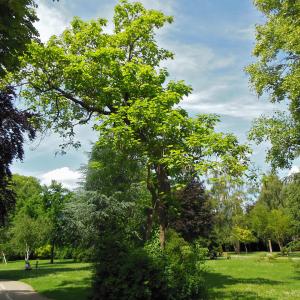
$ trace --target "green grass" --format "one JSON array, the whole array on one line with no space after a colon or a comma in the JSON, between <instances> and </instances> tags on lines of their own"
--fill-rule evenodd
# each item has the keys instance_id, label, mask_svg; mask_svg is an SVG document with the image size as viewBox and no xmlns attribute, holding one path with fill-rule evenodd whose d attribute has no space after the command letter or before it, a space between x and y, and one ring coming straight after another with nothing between
<instances>
[{"instance_id":1,"label":"green grass","mask_svg":"<svg viewBox=\"0 0 300 300\"><path fill-rule=\"evenodd\" d=\"M211 261L207 261L206 266L207 271L205 274L206 283L205 284L208 289L209 299L239 299L252 300L256 299L265 300L300 300L300 261L299 254L294 254L292 259L288 258L278 258L273 261L259 260L261 252L238 256L232 255L230 260L220 259ZM24 261L10 262L8 265L0 264L0 280L20 280L29 284L37 291L42 294L51 299L58 300L85 300L89 294L91 281L91 264L85 263L76 263L64 260L51 265L48 261L39 261L39 270L24 271ZM34 260L32 264L34 268Z\"/></svg>"},{"instance_id":2,"label":"green grass","mask_svg":"<svg viewBox=\"0 0 300 300\"><path fill-rule=\"evenodd\" d=\"M60 300L81 300L86 299L89 293L91 282L91 265L87 263L74 263L66 260L57 262L52 265L48 261L39 261L39 267L37 271L34 269L35 265L35 261L31 261L33 270L29 271L24 271L24 261L10 262L6 265L0 263L0 280L19 280L29 284L38 292L51 299Z\"/></svg>"},{"instance_id":3,"label":"green grass","mask_svg":"<svg viewBox=\"0 0 300 300\"><path fill-rule=\"evenodd\" d=\"M300 259L278 258L273 261L259 260L260 253L252 253L248 255L233 256L230 260L221 259L207 262L207 273L205 274L206 284L211 299L240 299L253 300L251 299L272 300L280 299L289 300L293 300L300 299Z\"/></svg>"}]
</instances>

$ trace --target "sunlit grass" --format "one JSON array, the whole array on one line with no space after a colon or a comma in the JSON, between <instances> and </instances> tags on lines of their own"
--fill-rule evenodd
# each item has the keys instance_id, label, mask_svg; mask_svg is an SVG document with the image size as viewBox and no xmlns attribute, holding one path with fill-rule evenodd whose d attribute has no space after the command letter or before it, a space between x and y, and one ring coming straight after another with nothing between
<instances>
[{"instance_id":1,"label":"sunlit grass","mask_svg":"<svg viewBox=\"0 0 300 300\"><path fill-rule=\"evenodd\" d=\"M221 259L207 262L206 286L208 287L211 299L260 299L265 300L286 299L300 299L300 259L278 258L274 260L260 259L261 252L247 255L234 256L229 260Z\"/></svg>"},{"instance_id":2,"label":"sunlit grass","mask_svg":"<svg viewBox=\"0 0 300 300\"><path fill-rule=\"evenodd\" d=\"M19 280L32 286L35 290L51 299L60 300L77 300L86 299L89 293L91 282L91 264L85 263L76 263L64 260L64 261L57 262L52 265L48 261L39 261L39 266L37 270L35 268L35 261L32 261L32 265L33 269L30 271L24 271L24 261L10 262L7 265L3 264L0 265L0 280Z\"/></svg>"},{"instance_id":3,"label":"sunlit grass","mask_svg":"<svg viewBox=\"0 0 300 300\"><path fill-rule=\"evenodd\" d=\"M254 299L269 300L295 300L300 299L300 264L299 253L291 255L290 258L278 258L272 261L260 258L264 252L257 252L238 256L232 255L230 260L222 259L206 261L207 271L205 275L206 285L210 299L243 299L250 300ZM33 271L24 271L24 261L9 262L8 265L0 264L0 280L20 280L29 284L37 291L51 299L58 300L85 300L89 294L90 290L92 270L91 264L85 263L76 263L64 260L51 265L48 261L39 261L39 267L37 271L35 269L35 261L32 261Z\"/></svg>"}]
</instances>

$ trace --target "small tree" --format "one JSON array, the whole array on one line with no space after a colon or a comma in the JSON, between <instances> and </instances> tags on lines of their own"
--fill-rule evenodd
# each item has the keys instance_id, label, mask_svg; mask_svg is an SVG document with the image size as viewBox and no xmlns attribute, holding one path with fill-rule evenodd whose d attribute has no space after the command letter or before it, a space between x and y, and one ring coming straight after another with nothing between
<instances>
[{"instance_id":1,"label":"small tree","mask_svg":"<svg viewBox=\"0 0 300 300\"><path fill-rule=\"evenodd\" d=\"M232 230L231 237L232 238L230 238L235 246L235 249L238 254L240 250L240 243L244 243L246 253L248 253L247 244L256 241L256 239L252 232L248 229L246 228L242 228L238 226L234 226Z\"/></svg>"},{"instance_id":2,"label":"small tree","mask_svg":"<svg viewBox=\"0 0 300 300\"><path fill-rule=\"evenodd\" d=\"M282 209L275 209L270 212L268 219L268 224L267 229L269 232L272 239L277 242L281 252L282 250L283 252L284 242L291 236L292 230L292 220L289 214L288 214Z\"/></svg>"},{"instance_id":3,"label":"small tree","mask_svg":"<svg viewBox=\"0 0 300 300\"><path fill-rule=\"evenodd\" d=\"M44 219L48 221L49 225L48 230L48 240L51 246L50 257L50 263L54 263L54 255L55 247L58 243L62 243L63 239L63 229L65 225L66 221L64 211L66 204L71 197L71 193L59 183L52 181L51 186L45 186L43 192L42 197L44 212Z\"/></svg>"},{"instance_id":4,"label":"small tree","mask_svg":"<svg viewBox=\"0 0 300 300\"><path fill-rule=\"evenodd\" d=\"M38 247L42 246L45 242L46 238L49 228L49 224L45 222L44 218L39 218L35 219L20 211L14 218L12 223L12 227L10 228L10 232L12 237L11 241L10 241L13 247L14 251L20 254L25 252L25 260L29 260L31 255Z\"/></svg>"},{"instance_id":5,"label":"small tree","mask_svg":"<svg viewBox=\"0 0 300 300\"><path fill-rule=\"evenodd\" d=\"M256 204L252 209L250 212L250 219L251 229L256 233L257 237L261 238L264 241L268 243L269 250L270 254L272 252L271 235L269 229L269 211L266 205L261 203L256 203Z\"/></svg>"}]
</instances>

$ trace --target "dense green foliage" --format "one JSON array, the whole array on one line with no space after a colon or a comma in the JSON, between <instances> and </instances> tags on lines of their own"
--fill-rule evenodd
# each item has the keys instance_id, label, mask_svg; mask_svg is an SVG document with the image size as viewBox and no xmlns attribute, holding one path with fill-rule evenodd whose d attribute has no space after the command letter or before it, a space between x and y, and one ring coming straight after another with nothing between
<instances>
[{"instance_id":1,"label":"dense green foliage","mask_svg":"<svg viewBox=\"0 0 300 300\"><path fill-rule=\"evenodd\" d=\"M25 51L27 45L33 39L37 40L38 35L39 35L33 23L38 20L34 8L37 6L33 0L1 0L0 5L0 76L1 78L6 71L11 71L15 69L19 66L19 61L18 57Z\"/></svg>"},{"instance_id":2,"label":"dense green foliage","mask_svg":"<svg viewBox=\"0 0 300 300\"><path fill-rule=\"evenodd\" d=\"M14 102L16 98L16 95L12 87L8 86L0 90L0 105L1 109L0 114L0 226L4 226L7 220L8 213L13 207L15 203L15 199L10 182L12 174L10 168L14 159L22 160L24 155L24 150L23 145L25 137L28 136L29 140L33 140L35 136L35 130L30 120L33 115L29 112L20 110L16 108Z\"/></svg>"},{"instance_id":3,"label":"dense green foliage","mask_svg":"<svg viewBox=\"0 0 300 300\"><path fill-rule=\"evenodd\" d=\"M246 170L248 147L239 144L237 138L231 134L216 133L215 127L219 119L213 115L200 115L196 118L190 118L184 110L176 106L183 97L191 94L191 88L182 81L167 81L168 73L166 69L160 67L161 62L173 56L169 51L159 47L155 39L155 30L171 22L172 18L158 11L145 9L141 3L130 3L124 0L115 7L114 21L114 31L110 34L103 32L107 21L102 19L85 22L76 17L72 22L71 28L67 29L59 36L54 36L44 45L33 41L28 47L28 51L22 59L22 70L7 77L23 87L21 94L34 112L39 112L43 117L44 125L59 133L77 148L73 128L76 123L86 123L95 115L95 128L101 132L99 143L105 147L107 143L113 145L114 149L127 155L132 155L145 165L147 170L147 186L152 198L152 216L157 218L160 228L161 247L164 247L169 211L172 206L172 190L187 176L182 176L185 170L194 170L185 174L190 173L210 174L212 169L217 169L228 176L236 177ZM174 184L169 177L175 177Z\"/></svg>"},{"instance_id":4,"label":"dense green foliage","mask_svg":"<svg viewBox=\"0 0 300 300\"><path fill-rule=\"evenodd\" d=\"M3 225L0 229L0 250L3 257L50 258L51 263L59 257L92 262L91 299L167 299L171 300L208 299L204 278L210 275L203 265L207 258L232 257L223 250L239 253L255 248L272 250L272 243L278 245L282 255L290 255L299 245L300 220L299 207L299 173L283 180L273 173L260 176L247 171L250 151L247 145L241 145L234 135L216 131L220 117L203 113L192 118L178 105L184 97L190 95L192 88L183 82L168 80L168 70L160 66L164 60L173 58L173 53L159 47L155 35L157 30L173 20L159 11L146 9L141 3L122 0L115 6L112 33L105 32L107 21L103 19L86 21L76 18L61 35L52 37L44 44L35 39L33 2L23 0L17 5L15 1L7 3L29 22L27 37L31 41L24 52L23 43L7 61L7 66L0 62L3 71L10 70L0 86L21 86L20 93L27 109L25 113L13 108L12 101L15 96L12 88L0 95L8 108L1 117L0 124L10 135L0 132L0 136L11 136L10 142L1 142L6 161L1 155L0 184L16 198L12 203L5 193L0 193L0 211ZM293 18L299 11L297 1L256 1L255 5L267 15L266 25L257 26L257 44L255 52L260 61L248 67L252 82L258 93L270 92L272 102L290 99L290 117L279 113L274 118L260 118L250 134L259 142L271 136L272 147L268 155L273 167L287 166L298 154L298 85L293 83L299 72L297 61L297 42L291 28L297 33L299 25ZM32 140L34 134L32 116L38 116L41 128L53 130L64 138L63 151L67 145L80 146L74 134L74 126L91 122L100 135L91 152L87 166L83 167L83 181L78 189L71 192L55 181L44 187L36 178L14 175L11 182L7 180L11 176L9 167L13 159L23 157L23 137L26 132ZM277 260L273 254L260 258L260 264ZM17 62L14 56L21 53L22 57ZM282 55L284 63L276 64ZM16 21L22 27L22 21L16 17ZM287 33L287 43L281 37ZM287 122L289 127L281 133Z\"/></svg>"},{"instance_id":5,"label":"dense green foliage","mask_svg":"<svg viewBox=\"0 0 300 300\"><path fill-rule=\"evenodd\" d=\"M279 112L270 117L264 116L255 121L250 137L259 143L265 140L271 141L271 147L267 154L267 161L271 162L272 166L282 168L290 166L293 160L299 156L300 124L299 102L300 96L300 82L299 78L300 74L299 57L300 53L299 46L300 24L299 20L300 16L300 3L296 0L255 0L253 4L263 13L266 18L265 24L256 26L256 44L253 53L258 59L258 61L248 66L246 70L250 75L250 80L252 85L260 97L264 92L269 96L271 102L281 102L288 99L288 113Z\"/></svg>"}]
</instances>

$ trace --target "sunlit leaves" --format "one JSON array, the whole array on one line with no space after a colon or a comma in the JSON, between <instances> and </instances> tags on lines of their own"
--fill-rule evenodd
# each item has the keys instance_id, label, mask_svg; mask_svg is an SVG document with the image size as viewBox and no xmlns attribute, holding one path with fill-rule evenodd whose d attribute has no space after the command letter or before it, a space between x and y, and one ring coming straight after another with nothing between
<instances>
[{"instance_id":1,"label":"sunlit leaves","mask_svg":"<svg viewBox=\"0 0 300 300\"><path fill-rule=\"evenodd\" d=\"M300 112L299 108L300 104L300 66L299 62L300 54L300 44L299 40L300 32L300 2L287 0L274 0L270 1L264 0L254 0L256 7L264 13L266 17L266 24L256 26L256 45L252 53L258 58L258 61L248 66L246 70L250 75L250 81L252 86L259 96L266 94L269 96L271 102L279 102L288 99L290 115L283 120L282 116L276 116L269 118L262 117L258 121L251 133L250 137L259 142L263 139L270 141L272 146L268 153L267 160L271 162L273 167L285 168L289 166L295 158L299 156L299 134ZM279 134L277 132L280 127L284 131ZM287 130L284 129L284 123L287 127Z\"/></svg>"}]
</instances>

